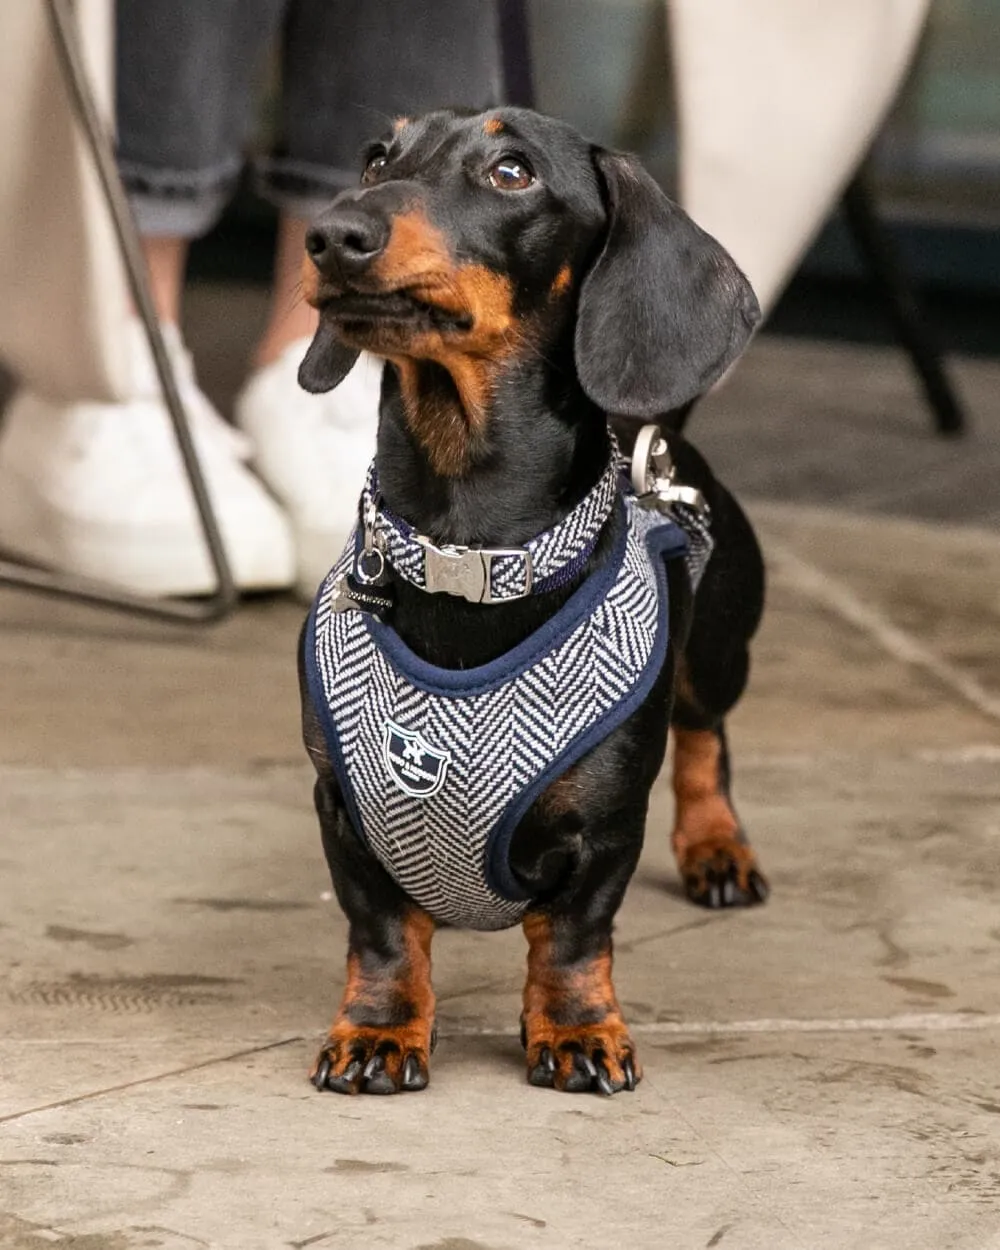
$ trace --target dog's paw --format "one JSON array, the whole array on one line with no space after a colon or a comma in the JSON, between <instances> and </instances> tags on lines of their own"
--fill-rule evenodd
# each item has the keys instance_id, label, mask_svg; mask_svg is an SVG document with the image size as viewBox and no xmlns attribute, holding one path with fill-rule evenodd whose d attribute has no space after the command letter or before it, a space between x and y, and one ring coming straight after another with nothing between
<instances>
[{"instance_id":1,"label":"dog's paw","mask_svg":"<svg viewBox=\"0 0 1000 1250\"><path fill-rule=\"evenodd\" d=\"M678 865L687 897L696 904L714 909L763 903L768 898L770 887L759 867L754 852L749 845L728 836L710 837L697 842L678 853Z\"/></svg>"},{"instance_id":2,"label":"dog's paw","mask_svg":"<svg viewBox=\"0 0 1000 1250\"><path fill-rule=\"evenodd\" d=\"M434 1037L418 1036L413 1028L369 1028L353 1026L341 1029L335 1026L319 1054L309 1079L317 1089L349 1094L361 1093L382 1095L423 1090L429 1082L429 1053L433 1049Z\"/></svg>"},{"instance_id":3,"label":"dog's paw","mask_svg":"<svg viewBox=\"0 0 1000 1250\"><path fill-rule=\"evenodd\" d=\"M522 1020L521 1036L527 1055L528 1082L534 1086L554 1088L566 1092L593 1092L609 1096L624 1090L633 1091L641 1079L642 1069L636 1057L633 1043L625 1025L618 1020L575 1026L557 1026L542 1018L529 1024Z\"/></svg>"}]
</instances>

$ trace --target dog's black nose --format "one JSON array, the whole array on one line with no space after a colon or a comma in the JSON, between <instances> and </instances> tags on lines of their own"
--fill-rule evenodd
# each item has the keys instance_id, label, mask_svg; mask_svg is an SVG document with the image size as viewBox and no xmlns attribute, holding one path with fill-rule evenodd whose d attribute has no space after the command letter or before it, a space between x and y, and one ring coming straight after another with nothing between
<instances>
[{"instance_id":1,"label":"dog's black nose","mask_svg":"<svg viewBox=\"0 0 1000 1250\"><path fill-rule=\"evenodd\" d=\"M388 221L374 213L345 208L332 211L320 218L308 231L305 240L306 250L321 274L332 277L341 276L347 277L361 274L384 249L388 241L390 230Z\"/></svg>"}]
</instances>

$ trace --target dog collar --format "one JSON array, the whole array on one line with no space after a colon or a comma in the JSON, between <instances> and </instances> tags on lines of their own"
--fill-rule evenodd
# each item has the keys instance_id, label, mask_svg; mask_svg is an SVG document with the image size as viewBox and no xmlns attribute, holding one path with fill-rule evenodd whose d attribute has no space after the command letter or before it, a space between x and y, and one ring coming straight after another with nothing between
<instances>
[{"instance_id":1,"label":"dog collar","mask_svg":"<svg viewBox=\"0 0 1000 1250\"><path fill-rule=\"evenodd\" d=\"M446 593L478 603L508 602L550 591L570 582L582 569L595 548L600 532L610 515L622 486L618 444L609 430L611 445L608 463L598 482L561 522L518 547L493 548L435 544L386 507L380 493L375 461L370 467L361 500L363 544L355 565L359 581L378 581L386 560L403 579L430 593Z\"/></svg>"}]
</instances>

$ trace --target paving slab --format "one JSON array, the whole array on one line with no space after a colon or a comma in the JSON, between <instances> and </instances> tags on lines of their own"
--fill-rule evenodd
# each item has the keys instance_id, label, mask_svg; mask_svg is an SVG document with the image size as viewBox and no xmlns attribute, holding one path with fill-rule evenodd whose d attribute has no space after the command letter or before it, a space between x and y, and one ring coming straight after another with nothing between
<instances>
[{"instance_id":1,"label":"paving slab","mask_svg":"<svg viewBox=\"0 0 1000 1250\"><path fill-rule=\"evenodd\" d=\"M997 1119L994 1087L983 1071L989 1050L977 1034L913 1036L679 1039L646 1045L647 1077L635 1098L566 1098L521 1083L516 1040L469 1039L439 1071L424 1098L350 1100L316 1095L303 1085L295 1047L279 1048L66 1107L38 1113L4 1128L4 1204L13 1212L4 1245L40 1250L53 1227L63 1235L55 1244L95 1250L222 1245L270 1250L280 1246L406 1247L419 1250L516 1250L521 1247L667 1246L783 1250L833 1246L990 1250L998 1241Z\"/></svg>"},{"instance_id":2,"label":"paving slab","mask_svg":"<svg viewBox=\"0 0 1000 1250\"><path fill-rule=\"evenodd\" d=\"M330 896L298 734L293 652L302 609L283 599L258 599L208 633L169 628L6 592L0 595L0 1246L4 1250L323 1246L456 1250L627 1246L738 1250L993 1250L1000 1245L1000 919L1000 672L994 640L1000 617L1000 541L991 533L791 505L772 498L751 503L768 555L771 590L750 690L731 722L738 805L775 888L767 907L710 915L682 899L667 846L672 803L666 777L656 787L642 861L623 908L617 938L617 983L647 1070L638 1092L607 1101L528 1088L515 1029L525 950L521 934L440 934L434 946L441 1035L428 1092L392 1099L346 1099L314 1093L304 1076L342 986L344 924Z\"/></svg>"}]
</instances>

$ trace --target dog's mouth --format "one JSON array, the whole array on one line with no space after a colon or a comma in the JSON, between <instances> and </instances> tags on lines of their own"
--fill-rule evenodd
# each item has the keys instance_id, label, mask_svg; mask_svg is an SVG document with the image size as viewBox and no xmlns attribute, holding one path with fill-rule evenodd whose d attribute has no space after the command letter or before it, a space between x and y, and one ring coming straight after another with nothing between
<instances>
[{"instance_id":1,"label":"dog's mouth","mask_svg":"<svg viewBox=\"0 0 1000 1250\"><path fill-rule=\"evenodd\" d=\"M385 331L408 334L435 331L442 333L465 333L473 327L472 313L436 302L430 290L403 287L384 291L345 290L323 296L316 305L322 317L336 322L342 331L352 336L365 336Z\"/></svg>"}]
</instances>

